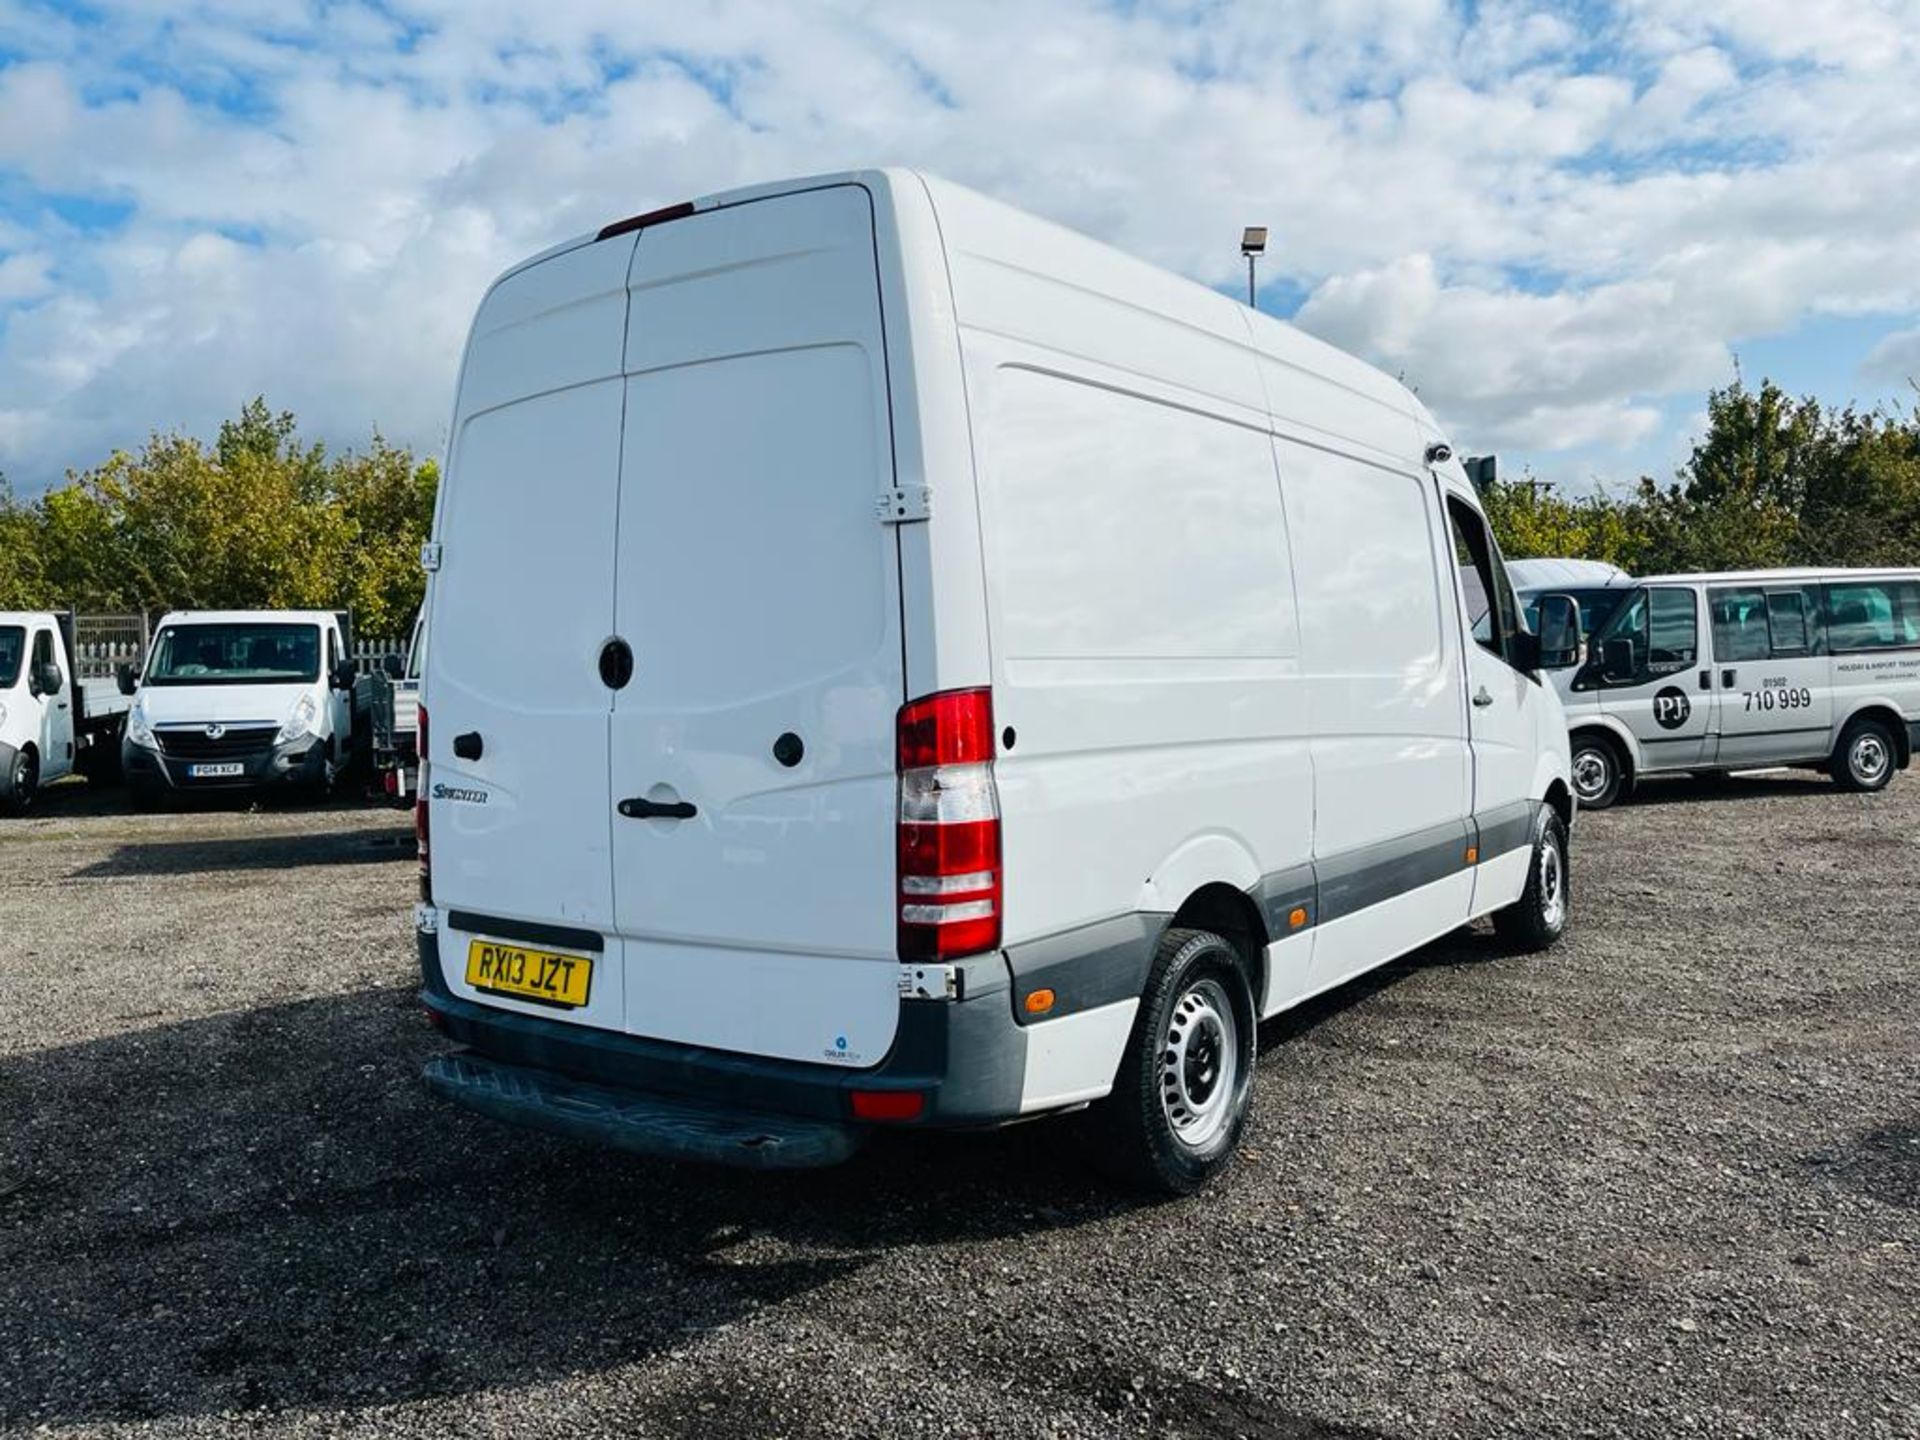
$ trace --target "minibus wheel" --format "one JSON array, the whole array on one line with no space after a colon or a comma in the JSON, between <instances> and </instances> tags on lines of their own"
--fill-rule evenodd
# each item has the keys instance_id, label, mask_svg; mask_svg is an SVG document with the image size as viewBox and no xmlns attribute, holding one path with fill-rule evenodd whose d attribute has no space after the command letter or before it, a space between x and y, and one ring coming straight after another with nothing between
<instances>
[{"instance_id":1,"label":"minibus wheel","mask_svg":"<svg viewBox=\"0 0 1920 1440\"><path fill-rule=\"evenodd\" d=\"M1839 741L1831 767L1836 782L1844 789L1857 792L1873 792L1883 789L1890 783L1896 763L1897 752L1893 736L1881 722L1862 718L1849 725Z\"/></svg>"},{"instance_id":2,"label":"minibus wheel","mask_svg":"<svg viewBox=\"0 0 1920 1440\"><path fill-rule=\"evenodd\" d=\"M1492 915L1496 934L1507 943L1526 952L1541 952L1555 945L1565 932L1570 912L1570 879L1566 826L1551 805L1541 804L1536 818L1526 886L1518 902Z\"/></svg>"},{"instance_id":3,"label":"minibus wheel","mask_svg":"<svg viewBox=\"0 0 1920 1440\"><path fill-rule=\"evenodd\" d=\"M1624 765L1619 749L1611 740L1597 733L1587 732L1573 738L1571 753L1571 778L1580 806L1584 809L1598 810L1608 808L1619 799L1625 776Z\"/></svg>"},{"instance_id":4,"label":"minibus wheel","mask_svg":"<svg viewBox=\"0 0 1920 1440\"><path fill-rule=\"evenodd\" d=\"M1179 1196L1196 1192L1227 1164L1238 1145L1249 1111L1256 1047L1256 1018L1245 965L1236 947L1214 932L1170 928L1161 940L1113 1091L1096 1112L1097 1158L1127 1183L1162 1195Z\"/></svg>"}]
</instances>

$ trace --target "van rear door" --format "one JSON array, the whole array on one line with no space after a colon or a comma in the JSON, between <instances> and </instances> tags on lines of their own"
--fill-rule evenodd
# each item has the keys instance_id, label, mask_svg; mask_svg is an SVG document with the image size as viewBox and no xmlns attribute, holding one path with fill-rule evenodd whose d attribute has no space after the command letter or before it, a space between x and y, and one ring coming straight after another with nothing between
<instances>
[{"instance_id":1,"label":"van rear door","mask_svg":"<svg viewBox=\"0 0 1920 1440\"><path fill-rule=\"evenodd\" d=\"M758 1055L864 1067L884 1059L896 1026L894 718L903 698L898 539L876 516L875 499L895 483L871 199L862 186L840 185L700 213L643 231L632 263L614 630L632 649L632 680L615 695L612 723L614 909L626 959L626 1029L636 1034Z\"/></svg>"},{"instance_id":2,"label":"van rear door","mask_svg":"<svg viewBox=\"0 0 1920 1440\"><path fill-rule=\"evenodd\" d=\"M612 694L599 677L598 655L612 633L627 268L633 241L588 245L531 266L499 282L481 308L464 367L438 535L442 553L433 593L435 632L426 679L432 749L429 788L434 899L443 913L439 944L444 975L455 994L534 1014L618 1030L624 1013L612 894L608 733ZM585 1006L564 1009L477 991L465 981L471 943L479 935L591 959Z\"/></svg>"}]
</instances>

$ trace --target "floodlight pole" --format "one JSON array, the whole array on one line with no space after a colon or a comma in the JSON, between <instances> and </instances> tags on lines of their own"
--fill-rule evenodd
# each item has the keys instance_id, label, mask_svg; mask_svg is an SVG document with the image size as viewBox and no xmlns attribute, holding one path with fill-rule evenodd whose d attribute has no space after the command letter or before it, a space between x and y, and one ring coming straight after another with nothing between
<instances>
[{"instance_id":1,"label":"floodlight pole","mask_svg":"<svg viewBox=\"0 0 1920 1440\"><path fill-rule=\"evenodd\" d=\"M1248 226L1243 229L1242 252L1247 262L1247 288L1249 308L1257 309L1256 263L1258 256L1264 252L1268 238L1268 226Z\"/></svg>"}]
</instances>

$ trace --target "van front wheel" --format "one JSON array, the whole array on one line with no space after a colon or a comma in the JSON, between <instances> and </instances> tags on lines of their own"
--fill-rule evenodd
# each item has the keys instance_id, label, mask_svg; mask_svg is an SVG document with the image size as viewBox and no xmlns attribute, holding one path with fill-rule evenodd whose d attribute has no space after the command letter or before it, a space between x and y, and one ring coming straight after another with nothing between
<instances>
[{"instance_id":1,"label":"van front wheel","mask_svg":"<svg viewBox=\"0 0 1920 1440\"><path fill-rule=\"evenodd\" d=\"M1542 804L1536 818L1526 886L1518 902L1494 913L1492 918L1497 935L1508 944L1527 952L1545 951L1558 942L1566 930L1570 907L1570 881L1566 826L1550 805Z\"/></svg>"},{"instance_id":2,"label":"van front wheel","mask_svg":"<svg viewBox=\"0 0 1920 1440\"><path fill-rule=\"evenodd\" d=\"M0 808L13 815L23 815L31 809L38 790L38 764L36 755L32 750L24 747L15 753L4 779L4 788L0 790Z\"/></svg>"},{"instance_id":3,"label":"van front wheel","mask_svg":"<svg viewBox=\"0 0 1920 1440\"><path fill-rule=\"evenodd\" d=\"M1581 808L1597 810L1609 808L1620 798L1624 777L1624 769L1618 748L1610 740L1590 732L1574 737L1571 758L1571 775Z\"/></svg>"},{"instance_id":4,"label":"van front wheel","mask_svg":"<svg viewBox=\"0 0 1920 1440\"><path fill-rule=\"evenodd\" d=\"M1172 1197L1194 1193L1225 1166L1239 1143L1249 1111L1256 1045L1253 998L1240 954L1223 938L1206 930L1170 929L1162 939L1111 1096L1100 1105L1095 1139L1100 1160L1129 1184Z\"/></svg>"}]
</instances>

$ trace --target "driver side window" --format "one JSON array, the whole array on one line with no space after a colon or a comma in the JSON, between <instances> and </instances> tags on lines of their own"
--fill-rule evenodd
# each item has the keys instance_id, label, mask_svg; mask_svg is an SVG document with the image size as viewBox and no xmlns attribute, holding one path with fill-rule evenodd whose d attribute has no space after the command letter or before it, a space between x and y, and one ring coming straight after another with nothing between
<instances>
[{"instance_id":1,"label":"driver side window","mask_svg":"<svg viewBox=\"0 0 1920 1440\"><path fill-rule=\"evenodd\" d=\"M1698 599L1691 588L1642 589L1614 615L1593 645L1598 665L1598 683L1610 688L1635 686L1692 668L1698 660Z\"/></svg>"},{"instance_id":2,"label":"driver side window","mask_svg":"<svg viewBox=\"0 0 1920 1440\"><path fill-rule=\"evenodd\" d=\"M1518 606L1497 551L1483 519L1474 509L1451 495L1446 504L1469 628L1475 641L1492 654L1510 663L1508 641L1519 629Z\"/></svg>"}]
</instances>

